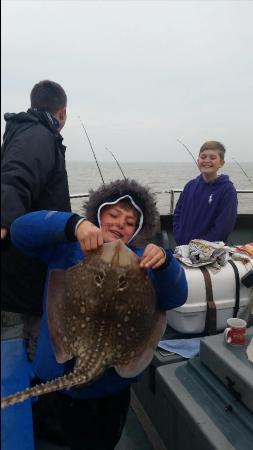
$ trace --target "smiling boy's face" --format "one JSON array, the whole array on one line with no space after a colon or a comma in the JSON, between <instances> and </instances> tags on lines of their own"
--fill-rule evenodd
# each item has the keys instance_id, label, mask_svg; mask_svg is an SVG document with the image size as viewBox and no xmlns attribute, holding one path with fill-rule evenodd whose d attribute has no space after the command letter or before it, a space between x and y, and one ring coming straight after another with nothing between
<instances>
[{"instance_id":1,"label":"smiling boy's face","mask_svg":"<svg viewBox=\"0 0 253 450\"><path fill-rule=\"evenodd\" d=\"M120 239L125 243L129 241L133 235L139 223L139 214L135 208L126 206L122 201L113 205L109 205L102 208L100 214L101 229L103 234L104 242L111 242L115 240Z\"/></svg>"},{"instance_id":2,"label":"smiling boy's face","mask_svg":"<svg viewBox=\"0 0 253 450\"><path fill-rule=\"evenodd\" d=\"M207 149L200 153L197 161L199 169L201 172L205 181L210 181L214 180L217 176L217 172L224 164L224 160L222 159L221 158L219 150L211 149Z\"/></svg>"}]
</instances>

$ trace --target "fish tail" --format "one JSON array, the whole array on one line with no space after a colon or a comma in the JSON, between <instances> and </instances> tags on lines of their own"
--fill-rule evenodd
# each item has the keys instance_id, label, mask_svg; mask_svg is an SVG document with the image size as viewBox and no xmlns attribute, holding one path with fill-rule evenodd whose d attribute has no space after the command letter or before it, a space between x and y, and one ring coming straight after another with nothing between
<instances>
[{"instance_id":1,"label":"fish tail","mask_svg":"<svg viewBox=\"0 0 253 450\"><path fill-rule=\"evenodd\" d=\"M29 387L24 390L8 396L1 398L1 409L20 403L32 397L36 397L42 395L56 391L61 389L73 387L73 386L86 383L88 381L87 376L73 373L71 373L61 377L57 378L53 380L33 386L34 387Z\"/></svg>"}]
</instances>

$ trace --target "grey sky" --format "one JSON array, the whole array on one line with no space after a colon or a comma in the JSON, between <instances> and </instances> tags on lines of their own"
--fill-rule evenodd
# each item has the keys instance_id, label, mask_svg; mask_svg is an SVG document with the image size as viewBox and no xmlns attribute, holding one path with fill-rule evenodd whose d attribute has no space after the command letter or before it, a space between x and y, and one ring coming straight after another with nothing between
<instances>
[{"instance_id":1,"label":"grey sky","mask_svg":"<svg viewBox=\"0 0 253 450\"><path fill-rule=\"evenodd\" d=\"M242 162L253 161L253 56L253 1L54 1L17 1L7 0L2 2L2 112L17 112L28 109L30 90L36 82L46 78L59 82L64 88L68 96L68 120L62 132L65 143L68 147L67 159L92 160L91 152L77 116L81 115L99 160L112 160L105 147L109 148L120 161L190 161L190 157L176 139L182 140L195 155L203 142L212 139L221 140L227 148L227 162L233 157Z\"/></svg>"}]
</instances>

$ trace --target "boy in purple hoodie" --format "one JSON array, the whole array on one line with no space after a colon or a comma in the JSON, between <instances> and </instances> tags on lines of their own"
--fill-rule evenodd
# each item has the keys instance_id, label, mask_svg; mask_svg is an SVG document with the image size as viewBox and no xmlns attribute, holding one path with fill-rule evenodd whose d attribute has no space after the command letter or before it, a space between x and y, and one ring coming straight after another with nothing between
<instances>
[{"instance_id":1,"label":"boy in purple hoodie","mask_svg":"<svg viewBox=\"0 0 253 450\"><path fill-rule=\"evenodd\" d=\"M173 223L173 232L175 240L178 245L188 244L192 239L203 239L209 241L226 241L229 235L233 229L236 221L237 211L237 195L235 187L227 175L217 175L218 170L225 164L224 158L225 150L224 145L216 141L208 141L201 146L197 162L201 174L197 177L186 184L179 198L174 212Z\"/></svg>"}]
</instances>

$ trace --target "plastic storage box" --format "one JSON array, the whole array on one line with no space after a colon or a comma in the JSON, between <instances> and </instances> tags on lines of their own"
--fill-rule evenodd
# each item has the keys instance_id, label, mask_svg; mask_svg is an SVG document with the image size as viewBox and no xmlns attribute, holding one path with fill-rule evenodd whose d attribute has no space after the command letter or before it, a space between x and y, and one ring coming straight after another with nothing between
<instances>
[{"instance_id":1,"label":"plastic storage box","mask_svg":"<svg viewBox=\"0 0 253 450\"><path fill-rule=\"evenodd\" d=\"M207 338L202 338L200 346L200 359L221 381L235 398L245 404L253 414L253 364L248 359L246 353L246 349L250 341L253 337L253 326L247 329L245 345L239 346L233 346L224 342L223 333L215 336L211 336Z\"/></svg>"},{"instance_id":2,"label":"plastic storage box","mask_svg":"<svg viewBox=\"0 0 253 450\"><path fill-rule=\"evenodd\" d=\"M157 368L157 402L159 406L153 413L156 429L163 443L165 448L176 450L252 450L253 436L253 415L241 402L237 400L200 360L200 358L195 358L187 362L177 363Z\"/></svg>"}]
</instances>

